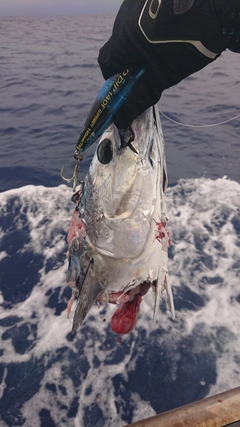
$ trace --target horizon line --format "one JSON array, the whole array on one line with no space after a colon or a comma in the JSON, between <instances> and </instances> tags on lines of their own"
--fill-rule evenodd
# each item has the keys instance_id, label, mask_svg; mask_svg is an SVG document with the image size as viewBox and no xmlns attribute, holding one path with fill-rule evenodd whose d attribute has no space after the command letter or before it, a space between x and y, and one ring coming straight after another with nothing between
<instances>
[{"instance_id":1,"label":"horizon line","mask_svg":"<svg viewBox=\"0 0 240 427\"><path fill-rule=\"evenodd\" d=\"M56 16L54 17L61 16L69 17L76 16L111 16L115 17L115 14L113 13L96 13L80 12L78 13L67 13L69 14L63 13L51 13L45 14L47 13L29 14L5 14L0 14L0 18L13 17L39 17L39 16L43 17Z\"/></svg>"}]
</instances>

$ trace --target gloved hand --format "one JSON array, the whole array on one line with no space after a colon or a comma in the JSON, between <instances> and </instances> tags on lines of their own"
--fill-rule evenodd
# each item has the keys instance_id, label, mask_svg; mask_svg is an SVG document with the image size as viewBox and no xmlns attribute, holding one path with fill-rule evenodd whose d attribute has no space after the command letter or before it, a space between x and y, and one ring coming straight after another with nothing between
<instances>
[{"instance_id":1,"label":"gloved hand","mask_svg":"<svg viewBox=\"0 0 240 427\"><path fill-rule=\"evenodd\" d=\"M115 21L111 38L100 50L98 61L105 79L121 72L126 68L137 67L145 67L146 71L135 85L129 97L123 104L115 116L114 121L118 128L127 128L136 117L152 105L157 103L161 96L163 90L176 84L191 74L199 70L217 58L228 45L219 23L219 14L214 0L124 0ZM235 2L238 0L227 0Z\"/></svg>"}]
</instances>

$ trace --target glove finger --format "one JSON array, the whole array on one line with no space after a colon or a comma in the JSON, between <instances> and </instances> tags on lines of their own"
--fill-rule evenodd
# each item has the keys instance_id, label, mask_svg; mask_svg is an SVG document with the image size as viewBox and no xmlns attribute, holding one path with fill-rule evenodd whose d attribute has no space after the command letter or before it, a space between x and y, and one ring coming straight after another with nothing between
<instances>
[{"instance_id":1,"label":"glove finger","mask_svg":"<svg viewBox=\"0 0 240 427\"><path fill-rule=\"evenodd\" d=\"M161 97L162 89L153 74L146 72L139 80L135 85L132 91L129 96L126 100L122 105L114 117L114 121L115 125L119 128L126 128L131 125L134 120L148 108L157 103Z\"/></svg>"},{"instance_id":2,"label":"glove finger","mask_svg":"<svg viewBox=\"0 0 240 427\"><path fill-rule=\"evenodd\" d=\"M117 60L116 59L112 53L113 49L112 48L112 38L110 38L108 42L100 49L98 58L98 62L102 72L104 79L106 80L115 74L119 74L123 69L123 65L118 64Z\"/></svg>"},{"instance_id":3,"label":"glove finger","mask_svg":"<svg viewBox=\"0 0 240 427\"><path fill-rule=\"evenodd\" d=\"M115 48L113 41L111 37L105 45L100 49L98 58L98 62L102 72L104 79L106 80L116 74L120 74L124 69L129 68L139 67L143 66L143 60L137 55L131 52L126 53L126 48L124 53L120 48Z\"/></svg>"}]
</instances>

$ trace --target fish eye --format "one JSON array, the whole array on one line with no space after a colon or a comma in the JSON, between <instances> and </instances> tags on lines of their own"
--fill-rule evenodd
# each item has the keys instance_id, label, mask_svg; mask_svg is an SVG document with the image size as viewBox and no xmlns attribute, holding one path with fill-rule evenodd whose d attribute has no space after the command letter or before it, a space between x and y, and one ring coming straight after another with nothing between
<instances>
[{"instance_id":1,"label":"fish eye","mask_svg":"<svg viewBox=\"0 0 240 427\"><path fill-rule=\"evenodd\" d=\"M105 139L101 141L97 149L97 157L100 163L103 164L109 164L113 157L113 150L112 143L109 139Z\"/></svg>"}]
</instances>

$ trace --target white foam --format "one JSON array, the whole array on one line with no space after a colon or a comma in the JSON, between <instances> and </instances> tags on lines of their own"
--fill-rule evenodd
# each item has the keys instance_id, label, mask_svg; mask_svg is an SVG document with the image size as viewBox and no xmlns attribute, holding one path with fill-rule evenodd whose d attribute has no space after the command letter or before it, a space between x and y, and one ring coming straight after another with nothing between
<instances>
[{"instance_id":1,"label":"white foam","mask_svg":"<svg viewBox=\"0 0 240 427\"><path fill-rule=\"evenodd\" d=\"M63 296L67 263L61 256L67 248L66 235L74 206L70 201L71 191L65 186L50 188L28 186L0 194L2 214L7 214L5 208L10 198L14 198L15 205L21 207L21 215L14 220L20 231L24 215L30 231L30 242L20 250L43 255L44 261L39 273L39 280L27 299L8 308L1 302L0 320L12 315L23 319L18 324L36 325L37 329L34 345L23 354L17 353L10 337L2 342L4 351L1 360L7 367L10 362L44 361L46 367L39 391L23 406L23 414L26 418L25 427L31 424L39 425L38 411L40 407L48 408L57 426L62 424L73 399L77 398L80 403L76 416L68 422L67 426L83 426L86 409L97 403L105 419L104 427L124 425L124 403L121 396L117 396L113 386L113 379L118 376L128 383L130 372L134 372L138 365L138 357L146 351L150 341L155 343L157 351L162 348L171 365L170 381L175 381L178 374L178 364L182 356L179 349L184 339L198 330L202 331L188 350L190 354L200 354L204 349L205 343L200 340L204 334L212 338L210 347L216 358L217 379L215 384L210 384L209 394L216 393L239 385L240 377L240 323L239 308L240 244L239 240L240 184L224 178L214 181L202 178L197 180L181 181L166 192L170 220L169 225L172 243L171 247L172 257L169 261L169 277L176 300L180 291L187 288L203 301L190 310L187 305L177 311L174 323L166 304L166 293L162 298L160 310L155 325L153 319L154 295L149 291L142 303L138 323L131 335L122 338L122 344L118 342L118 337L109 330L110 319L116 306L101 306L100 311L95 305L90 311L89 315L73 341L67 338L72 328L65 311L56 316L54 308L47 303L52 292L62 286L58 299L66 302ZM141 398L141 391L131 393L131 404L135 407L132 421L154 415L155 411L148 400ZM79 372L81 380L77 386L67 372L83 360L90 365L86 374ZM52 392L45 387L48 382L56 385L56 392ZM8 247L0 254L0 261L7 258ZM208 382L204 374L198 385L202 387ZM11 327L0 326L1 335ZM121 358L115 360L117 349L121 351ZM66 396L62 393L60 385L66 388ZM138 343L143 330L145 339ZM58 358L56 354L65 354L65 358ZM53 268L46 267L51 260ZM4 236L9 230L1 230ZM4 393L4 381L0 392ZM189 303L195 306L190 296ZM120 407L117 411L115 400Z\"/></svg>"},{"instance_id":2,"label":"white foam","mask_svg":"<svg viewBox=\"0 0 240 427\"><path fill-rule=\"evenodd\" d=\"M3 259L8 256L8 255L6 251L2 251L1 253L0 251L0 261Z\"/></svg>"}]
</instances>

